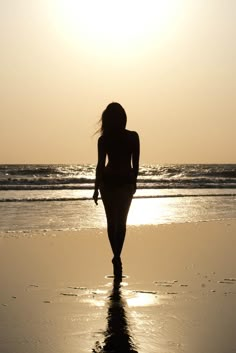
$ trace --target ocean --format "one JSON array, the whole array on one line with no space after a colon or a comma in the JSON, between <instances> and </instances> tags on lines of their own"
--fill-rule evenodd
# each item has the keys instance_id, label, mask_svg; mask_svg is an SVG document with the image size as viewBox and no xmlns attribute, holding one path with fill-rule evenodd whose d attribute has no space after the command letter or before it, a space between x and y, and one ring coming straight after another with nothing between
<instances>
[{"instance_id":1,"label":"ocean","mask_svg":"<svg viewBox=\"0 0 236 353\"><path fill-rule=\"evenodd\" d=\"M14 235L21 233L74 230L79 230L87 228L106 228L106 220L103 208L102 201L96 206L92 199L95 171L95 165L56 165L0 165L0 233ZM236 218L236 164L182 164L184 165L174 164L170 165L141 165L137 184L138 188L132 203L128 218L128 225L134 226L207 221L216 220L223 220Z\"/></svg>"}]
</instances>

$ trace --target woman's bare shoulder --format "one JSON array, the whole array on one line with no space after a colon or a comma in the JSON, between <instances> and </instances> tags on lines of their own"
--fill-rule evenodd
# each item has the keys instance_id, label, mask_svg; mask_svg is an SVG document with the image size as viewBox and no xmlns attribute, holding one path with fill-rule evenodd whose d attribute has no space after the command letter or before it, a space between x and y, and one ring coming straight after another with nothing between
<instances>
[{"instance_id":1,"label":"woman's bare shoulder","mask_svg":"<svg viewBox=\"0 0 236 353\"><path fill-rule=\"evenodd\" d=\"M100 135L98 139L98 143L104 142L105 138L104 140L104 135Z\"/></svg>"},{"instance_id":2,"label":"woman's bare shoulder","mask_svg":"<svg viewBox=\"0 0 236 353\"><path fill-rule=\"evenodd\" d=\"M128 138L129 138L133 140L137 140L139 137L138 133L136 131L126 130L126 131Z\"/></svg>"}]
</instances>

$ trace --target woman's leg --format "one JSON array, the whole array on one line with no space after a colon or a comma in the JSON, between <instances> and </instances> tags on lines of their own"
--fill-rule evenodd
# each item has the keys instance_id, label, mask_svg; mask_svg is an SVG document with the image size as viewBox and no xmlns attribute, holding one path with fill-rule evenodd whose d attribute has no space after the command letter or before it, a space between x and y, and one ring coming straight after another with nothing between
<instances>
[{"instance_id":1,"label":"woman's leg","mask_svg":"<svg viewBox=\"0 0 236 353\"><path fill-rule=\"evenodd\" d=\"M114 257L116 256L117 241L116 237L117 227L117 220L116 222L117 216L117 209L115 205L116 205L116 191L110 188L106 188L102 187L100 191L101 193L101 197L103 202L107 220L107 231L109 240L112 250Z\"/></svg>"},{"instance_id":2,"label":"woman's leg","mask_svg":"<svg viewBox=\"0 0 236 353\"><path fill-rule=\"evenodd\" d=\"M121 273L122 269L122 266L120 257L124 242L125 238L126 230L126 223L129 210L133 195L133 185L125 185L117 188L102 188L100 191L106 214L107 222L107 230L110 243L114 257L113 260L114 268L118 269L118 273Z\"/></svg>"},{"instance_id":3,"label":"woman's leg","mask_svg":"<svg viewBox=\"0 0 236 353\"><path fill-rule=\"evenodd\" d=\"M117 257L120 257L122 250L125 238L126 232L126 228L127 218L129 210L133 196L133 186L131 185L124 185L119 191L118 197L117 200L117 204L116 225L117 223L116 231L117 245L116 249L116 253Z\"/></svg>"}]
</instances>

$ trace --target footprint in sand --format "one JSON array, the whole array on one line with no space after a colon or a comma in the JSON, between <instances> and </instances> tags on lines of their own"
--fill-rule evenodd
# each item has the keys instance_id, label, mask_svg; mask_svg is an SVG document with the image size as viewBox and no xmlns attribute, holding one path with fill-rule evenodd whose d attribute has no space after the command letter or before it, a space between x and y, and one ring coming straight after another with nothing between
<instances>
[{"instance_id":1,"label":"footprint in sand","mask_svg":"<svg viewBox=\"0 0 236 353\"><path fill-rule=\"evenodd\" d=\"M67 296L72 296L77 297L78 295L74 293L60 293L60 295Z\"/></svg>"},{"instance_id":2,"label":"footprint in sand","mask_svg":"<svg viewBox=\"0 0 236 353\"><path fill-rule=\"evenodd\" d=\"M171 281L155 281L154 284L158 286L167 287L173 287L171 286L178 282L178 280L173 280Z\"/></svg>"},{"instance_id":3,"label":"footprint in sand","mask_svg":"<svg viewBox=\"0 0 236 353\"><path fill-rule=\"evenodd\" d=\"M158 293L156 291L152 291L138 290L133 290L134 293L151 294L155 294L154 295Z\"/></svg>"},{"instance_id":4,"label":"footprint in sand","mask_svg":"<svg viewBox=\"0 0 236 353\"><path fill-rule=\"evenodd\" d=\"M228 280L220 280L222 281L218 281L217 283L222 284L234 284L234 281Z\"/></svg>"}]
</instances>

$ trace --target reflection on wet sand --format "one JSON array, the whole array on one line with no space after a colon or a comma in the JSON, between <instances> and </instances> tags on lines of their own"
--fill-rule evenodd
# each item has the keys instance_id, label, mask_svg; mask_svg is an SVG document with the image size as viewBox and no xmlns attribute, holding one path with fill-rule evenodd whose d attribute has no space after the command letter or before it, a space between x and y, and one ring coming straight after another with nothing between
<instances>
[{"instance_id":1,"label":"reflection on wet sand","mask_svg":"<svg viewBox=\"0 0 236 353\"><path fill-rule=\"evenodd\" d=\"M138 353L132 337L130 331L129 324L126 313L125 309L126 303L122 296L121 286L122 282L122 274L114 277L113 287L111 293L109 297L108 309L107 320L107 327L104 333L104 340L101 346L100 342L96 342L95 349L92 350L93 353Z\"/></svg>"}]
</instances>

